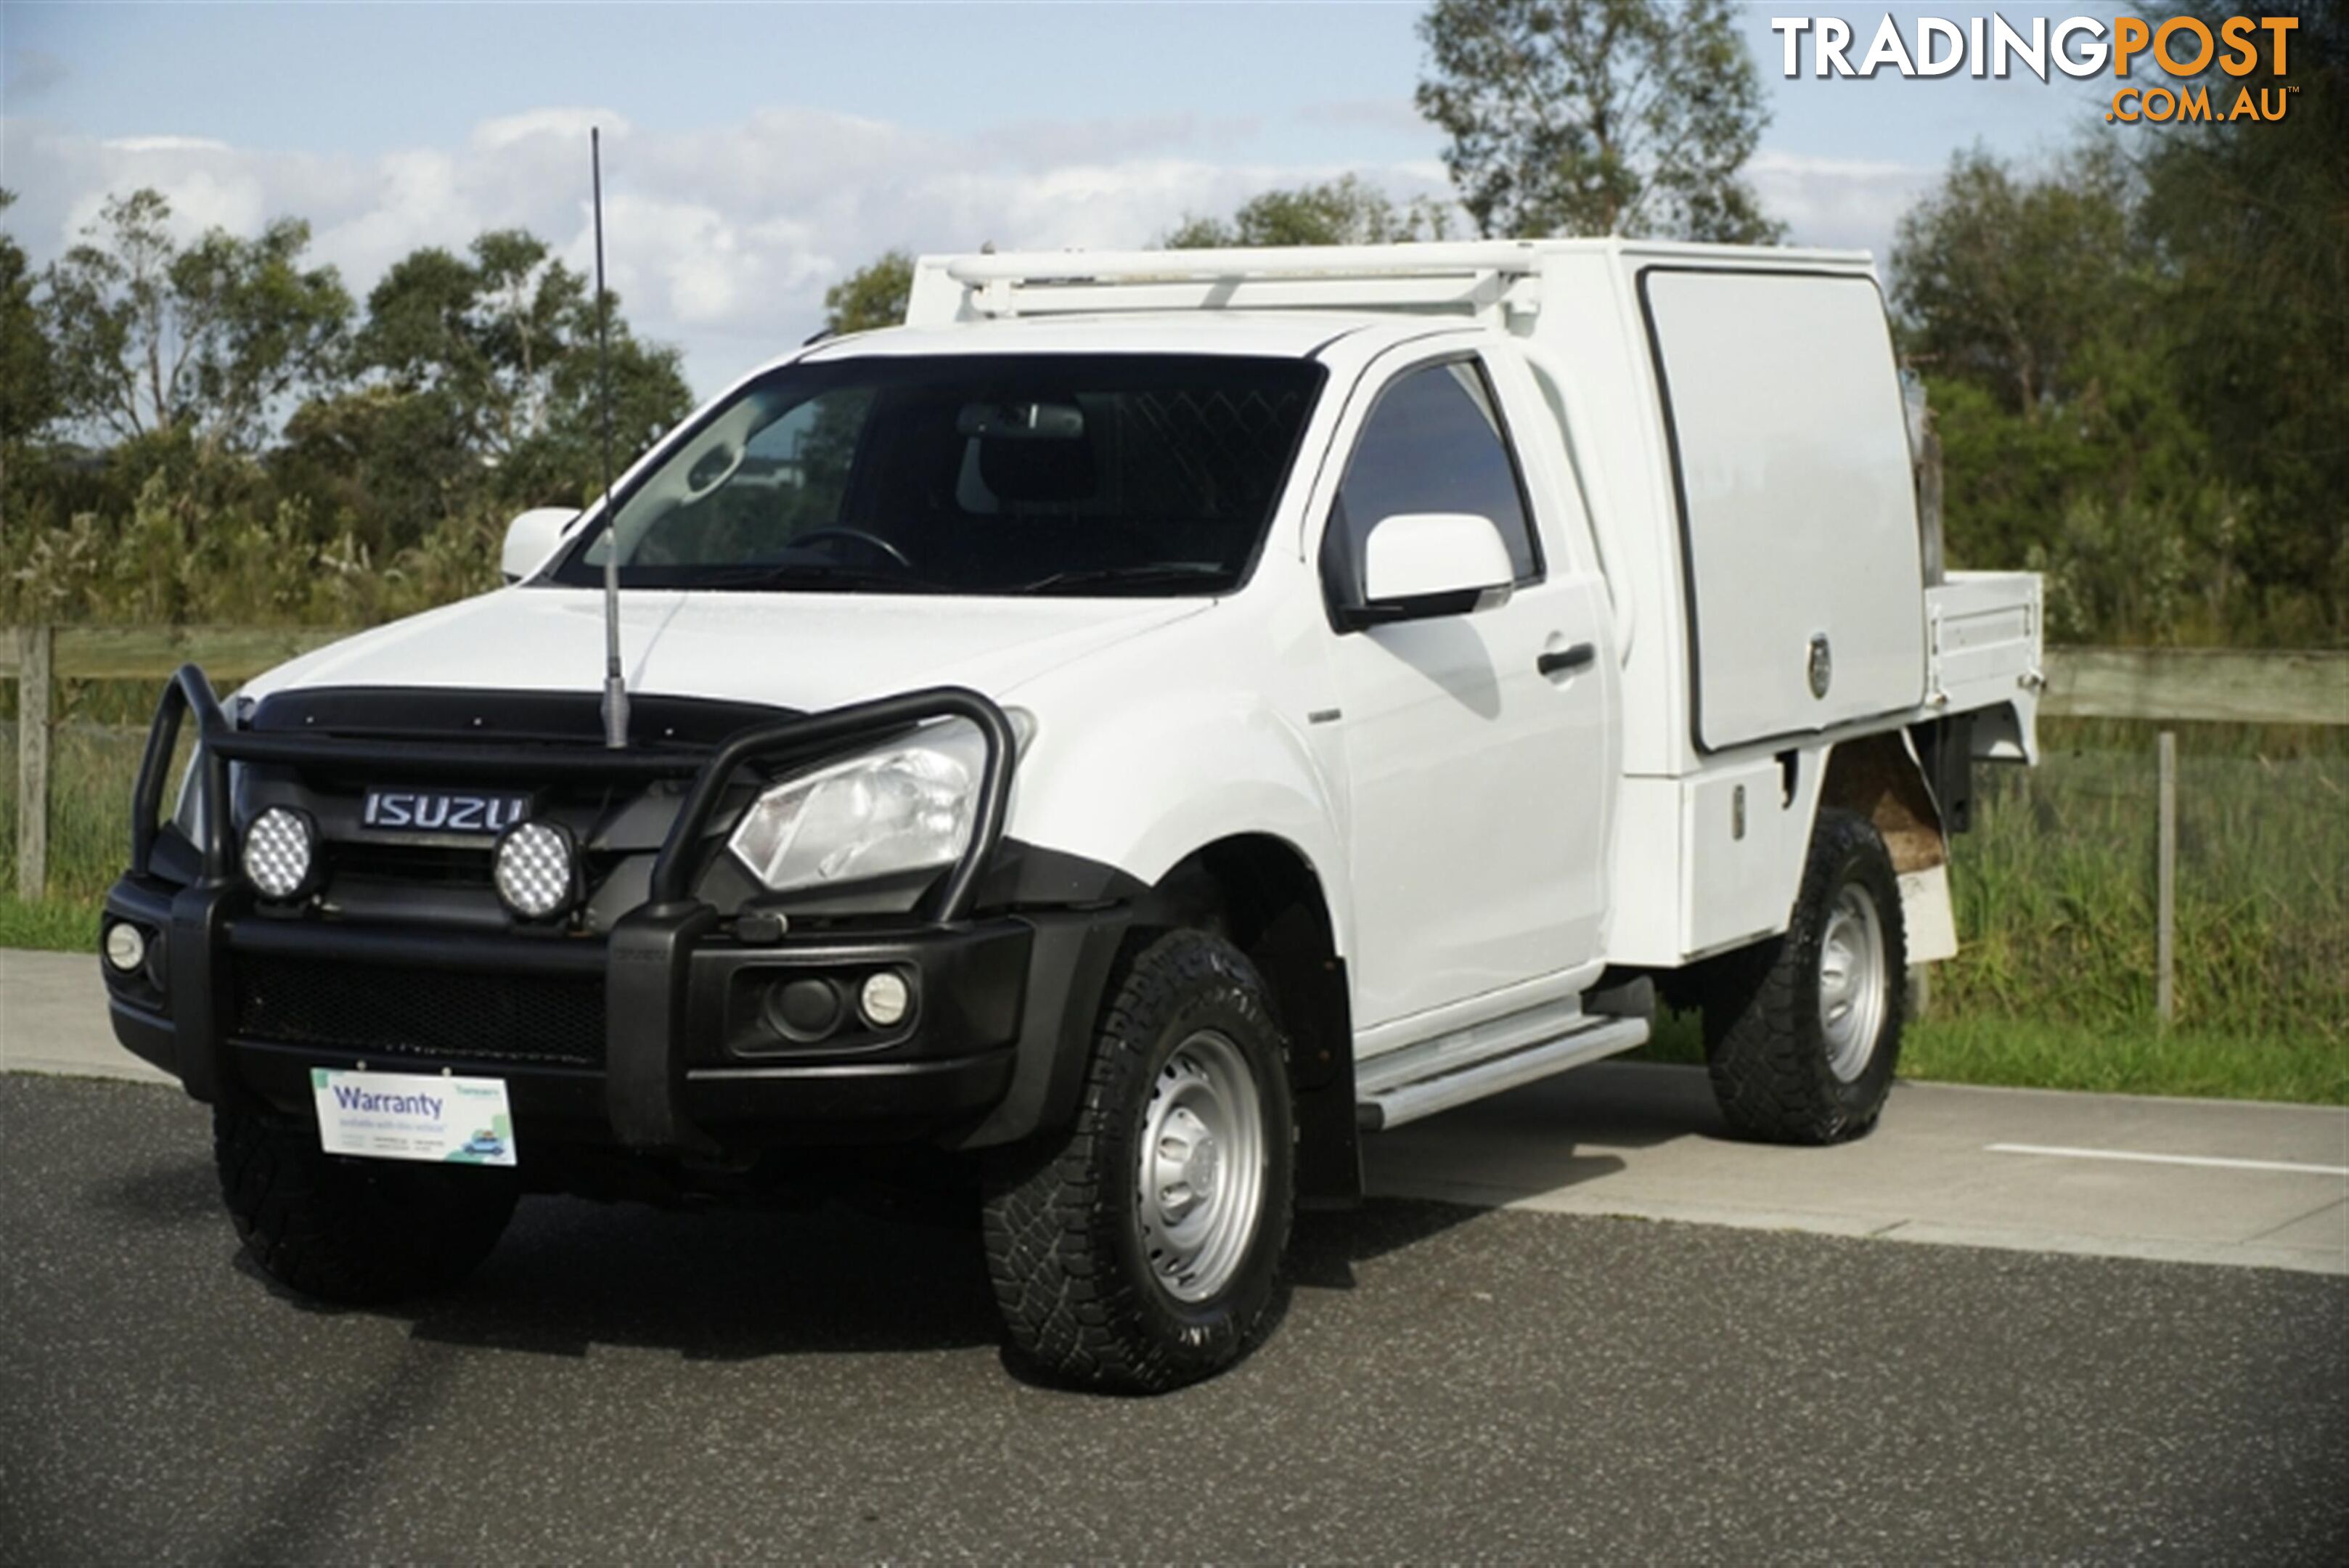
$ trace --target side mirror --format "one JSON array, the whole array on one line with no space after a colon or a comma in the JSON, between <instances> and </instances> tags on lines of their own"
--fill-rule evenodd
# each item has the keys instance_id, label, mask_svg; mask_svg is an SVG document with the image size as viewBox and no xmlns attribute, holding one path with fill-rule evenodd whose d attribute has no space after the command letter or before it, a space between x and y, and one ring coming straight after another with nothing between
<instances>
[{"instance_id":1,"label":"side mirror","mask_svg":"<svg viewBox=\"0 0 2349 1568\"><path fill-rule=\"evenodd\" d=\"M502 549L502 571L506 583L518 582L536 570L554 551L564 530L581 514L576 508L533 508L516 516L508 526Z\"/></svg>"},{"instance_id":2,"label":"side mirror","mask_svg":"<svg viewBox=\"0 0 2349 1568\"><path fill-rule=\"evenodd\" d=\"M1363 573L1363 607L1351 619L1360 626L1433 617L1464 614L1506 603L1515 583L1515 569L1499 529L1490 518L1474 514L1424 513L1393 514L1378 521L1366 537Z\"/></svg>"}]
</instances>

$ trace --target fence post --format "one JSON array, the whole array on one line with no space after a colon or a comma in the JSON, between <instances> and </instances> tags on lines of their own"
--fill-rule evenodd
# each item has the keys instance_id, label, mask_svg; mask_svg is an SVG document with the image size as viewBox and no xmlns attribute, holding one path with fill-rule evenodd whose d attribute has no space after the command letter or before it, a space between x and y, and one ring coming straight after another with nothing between
<instances>
[{"instance_id":1,"label":"fence post","mask_svg":"<svg viewBox=\"0 0 2349 1568\"><path fill-rule=\"evenodd\" d=\"M2177 753L2175 732L2160 731L2157 745L2158 805L2157 888L2157 1015L2165 1029L2173 1022L2175 1013L2174 950L2175 939L2175 888L2177 837L2176 800Z\"/></svg>"},{"instance_id":2,"label":"fence post","mask_svg":"<svg viewBox=\"0 0 2349 1568\"><path fill-rule=\"evenodd\" d=\"M19 629L18 691L17 891L24 899L38 899L45 892L49 801L53 628L35 625Z\"/></svg>"}]
</instances>

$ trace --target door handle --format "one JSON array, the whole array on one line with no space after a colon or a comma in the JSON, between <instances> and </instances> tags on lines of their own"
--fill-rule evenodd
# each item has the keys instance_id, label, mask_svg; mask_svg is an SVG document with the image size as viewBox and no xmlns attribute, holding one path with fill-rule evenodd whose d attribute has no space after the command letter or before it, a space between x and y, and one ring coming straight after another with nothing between
<instances>
[{"instance_id":1,"label":"door handle","mask_svg":"<svg viewBox=\"0 0 2349 1568\"><path fill-rule=\"evenodd\" d=\"M1596 654L1595 644L1582 641L1564 649L1545 651L1538 655L1537 660L1537 672L1545 677L1577 671L1594 664Z\"/></svg>"}]
</instances>

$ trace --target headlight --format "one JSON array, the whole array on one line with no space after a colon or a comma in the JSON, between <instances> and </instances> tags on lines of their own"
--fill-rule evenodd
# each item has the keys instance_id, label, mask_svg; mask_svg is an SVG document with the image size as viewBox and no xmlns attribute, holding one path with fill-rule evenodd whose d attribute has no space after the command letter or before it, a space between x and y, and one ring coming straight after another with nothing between
<instances>
[{"instance_id":1,"label":"headlight","mask_svg":"<svg viewBox=\"0 0 2349 1568\"><path fill-rule=\"evenodd\" d=\"M752 805L730 838L730 849L766 888L777 891L863 880L948 865L970 844L977 795L985 765L986 742L976 724L953 718L926 725L897 742L768 788Z\"/></svg>"}]
</instances>

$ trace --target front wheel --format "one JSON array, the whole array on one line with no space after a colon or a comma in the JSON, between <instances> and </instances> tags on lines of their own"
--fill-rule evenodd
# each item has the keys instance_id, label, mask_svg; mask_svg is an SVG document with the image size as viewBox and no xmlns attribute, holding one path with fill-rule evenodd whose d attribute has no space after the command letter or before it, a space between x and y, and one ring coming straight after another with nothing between
<instances>
[{"instance_id":1,"label":"front wheel","mask_svg":"<svg viewBox=\"0 0 2349 1568\"><path fill-rule=\"evenodd\" d=\"M1880 835L1865 816L1830 808L1819 813L1796 902L1785 935L1715 961L1704 983L1704 1022L1711 1074L1719 1106L1733 1129L1746 1136L1784 1142L1822 1144L1857 1138L1875 1126L1888 1096L1899 1056L1905 995L1905 929L1896 873Z\"/></svg>"},{"instance_id":2,"label":"front wheel","mask_svg":"<svg viewBox=\"0 0 2349 1568\"><path fill-rule=\"evenodd\" d=\"M1013 1345L1045 1370L1074 1382L1129 1391L1159 1392L1216 1374L1242 1358L1276 1321L1293 1200L1293 1137L1284 1041L1261 978L1238 950L1207 933L1182 930L1158 936L1133 951L1104 1012L1075 1124L1009 1155L992 1175L985 1210L986 1249L999 1307Z\"/></svg>"}]
</instances>

